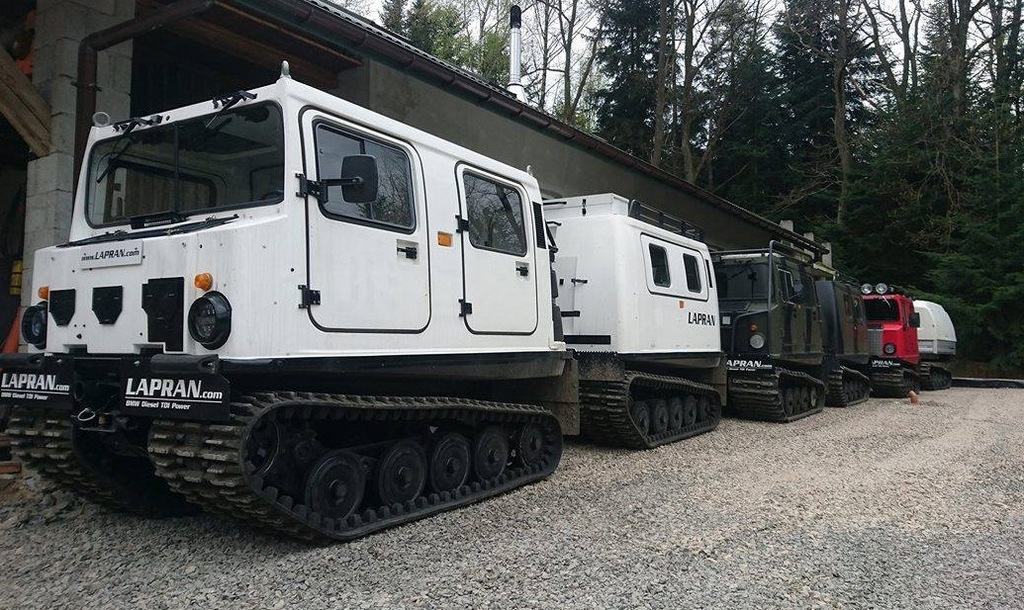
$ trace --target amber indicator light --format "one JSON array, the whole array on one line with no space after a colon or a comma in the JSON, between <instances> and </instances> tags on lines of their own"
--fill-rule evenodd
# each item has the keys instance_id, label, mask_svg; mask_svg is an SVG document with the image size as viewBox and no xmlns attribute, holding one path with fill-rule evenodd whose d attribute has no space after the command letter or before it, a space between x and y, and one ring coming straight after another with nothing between
<instances>
[{"instance_id":1,"label":"amber indicator light","mask_svg":"<svg viewBox=\"0 0 1024 610\"><path fill-rule=\"evenodd\" d=\"M211 274L206 272L195 275L194 282L195 287L205 292L210 290L213 285L213 278Z\"/></svg>"}]
</instances>

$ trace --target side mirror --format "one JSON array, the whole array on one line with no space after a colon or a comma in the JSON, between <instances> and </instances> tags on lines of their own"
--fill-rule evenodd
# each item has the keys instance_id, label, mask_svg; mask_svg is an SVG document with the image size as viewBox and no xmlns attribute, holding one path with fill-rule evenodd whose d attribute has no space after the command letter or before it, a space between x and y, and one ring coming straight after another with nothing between
<instances>
[{"instance_id":1,"label":"side mirror","mask_svg":"<svg viewBox=\"0 0 1024 610\"><path fill-rule=\"evenodd\" d=\"M377 198L379 181L376 157L369 155L350 155L343 158L340 180L338 182L342 187L343 196L346 202L358 204L374 202Z\"/></svg>"},{"instance_id":2,"label":"side mirror","mask_svg":"<svg viewBox=\"0 0 1024 610\"><path fill-rule=\"evenodd\" d=\"M919 312L913 312L910 316L909 325L914 328L920 328L921 324L921 318Z\"/></svg>"}]
</instances>

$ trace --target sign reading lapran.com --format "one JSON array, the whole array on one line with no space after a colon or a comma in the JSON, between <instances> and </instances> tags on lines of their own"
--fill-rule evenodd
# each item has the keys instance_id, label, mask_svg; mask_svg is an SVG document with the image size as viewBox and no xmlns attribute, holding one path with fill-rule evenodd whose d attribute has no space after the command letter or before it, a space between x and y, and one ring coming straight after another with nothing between
<instances>
[{"instance_id":1,"label":"sign reading lapran.com","mask_svg":"<svg viewBox=\"0 0 1024 610\"><path fill-rule=\"evenodd\" d=\"M84 269L119 266L134 265L141 264L143 259L143 242L138 240L119 242L110 242L83 246L81 249L80 268Z\"/></svg>"}]
</instances>

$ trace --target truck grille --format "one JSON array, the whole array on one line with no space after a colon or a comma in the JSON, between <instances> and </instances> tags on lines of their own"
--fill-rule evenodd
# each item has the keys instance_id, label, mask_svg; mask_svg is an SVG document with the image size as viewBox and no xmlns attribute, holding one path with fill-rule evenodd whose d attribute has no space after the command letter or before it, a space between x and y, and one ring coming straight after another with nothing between
<instances>
[{"instance_id":1,"label":"truck grille","mask_svg":"<svg viewBox=\"0 0 1024 610\"><path fill-rule=\"evenodd\" d=\"M869 328L867 332L868 338L868 346L870 355L875 356L883 356L882 343L882 339L883 333L882 329Z\"/></svg>"}]
</instances>

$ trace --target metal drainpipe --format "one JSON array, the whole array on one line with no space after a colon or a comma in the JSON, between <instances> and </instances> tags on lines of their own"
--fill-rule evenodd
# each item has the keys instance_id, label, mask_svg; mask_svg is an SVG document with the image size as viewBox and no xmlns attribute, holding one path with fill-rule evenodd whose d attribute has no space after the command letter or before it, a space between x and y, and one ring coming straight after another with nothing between
<instances>
[{"instance_id":1,"label":"metal drainpipe","mask_svg":"<svg viewBox=\"0 0 1024 610\"><path fill-rule=\"evenodd\" d=\"M181 0L153 13L126 21L106 29L89 34L80 42L78 56L76 114L75 157L75 177L76 189L93 115L96 111L96 98L99 88L97 81L98 52L179 21L205 12L217 5L218 0Z\"/></svg>"}]
</instances>

